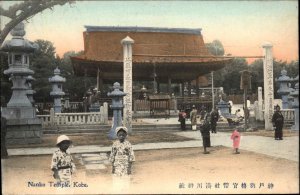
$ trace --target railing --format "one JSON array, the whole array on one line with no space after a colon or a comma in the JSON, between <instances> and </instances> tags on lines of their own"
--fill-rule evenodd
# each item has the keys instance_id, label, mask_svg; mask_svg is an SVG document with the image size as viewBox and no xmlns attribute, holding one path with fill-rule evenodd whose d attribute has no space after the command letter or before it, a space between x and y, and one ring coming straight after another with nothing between
<instances>
[{"instance_id":1,"label":"railing","mask_svg":"<svg viewBox=\"0 0 300 195\"><path fill-rule=\"evenodd\" d=\"M133 108L135 112L138 111L150 111L150 101L148 100L134 100L134 108ZM177 103L175 99L171 99L170 102L170 110L177 110ZM166 107L166 102L155 102L160 105L156 105L156 107L160 107L162 108Z\"/></svg>"},{"instance_id":2,"label":"railing","mask_svg":"<svg viewBox=\"0 0 300 195\"><path fill-rule=\"evenodd\" d=\"M54 113L53 107L52 109L51 107L50 114L51 115L38 115L36 116L42 120L42 126L45 127L53 126L58 125L70 125L91 124L108 124L108 107L107 103L104 103L104 105L100 107L100 112L95 112L75 113Z\"/></svg>"},{"instance_id":3,"label":"railing","mask_svg":"<svg viewBox=\"0 0 300 195\"><path fill-rule=\"evenodd\" d=\"M295 113L294 109L282 109L281 112L284 118L284 121L294 121L295 119ZM264 119L264 111L262 111L263 116L262 114L263 121Z\"/></svg>"}]
</instances>

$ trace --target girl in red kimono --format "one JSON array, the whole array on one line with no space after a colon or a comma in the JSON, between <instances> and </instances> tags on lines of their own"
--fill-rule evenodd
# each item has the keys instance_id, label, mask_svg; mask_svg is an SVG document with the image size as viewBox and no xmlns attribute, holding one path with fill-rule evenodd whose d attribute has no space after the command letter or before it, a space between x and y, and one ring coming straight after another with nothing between
<instances>
[{"instance_id":1,"label":"girl in red kimono","mask_svg":"<svg viewBox=\"0 0 300 195\"><path fill-rule=\"evenodd\" d=\"M232 134L231 137L231 138L233 141L233 147L235 150L235 154L239 154L240 152L238 151L240 143L240 132L239 134L238 129L235 129Z\"/></svg>"}]
</instances>

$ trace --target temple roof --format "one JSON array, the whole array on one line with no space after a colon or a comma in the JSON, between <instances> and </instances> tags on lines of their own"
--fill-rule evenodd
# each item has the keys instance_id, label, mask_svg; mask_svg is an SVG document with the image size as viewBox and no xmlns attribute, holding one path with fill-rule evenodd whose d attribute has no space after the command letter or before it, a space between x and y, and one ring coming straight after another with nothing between
<instances>
[{"instance_id":1,"label":"temple roof","mask_svg":"<svg viewBox=\"0 0 300 195\"><path fill-rule=\"evenodd\" d=\"M141 79L150 80L153 78L152 74L155 69L158 78L165 79L169 78L179 80L194 79L199 76L208 73L213 70L217 70L222 68L232 59L225 59L211 55L206 47L201 33L201 29L175 28L134 27L88 26L86 26L86 30L83 34L84 42L84 52L81 56L71 57L75 74L79 76L83 76L85 70L88 76L96 76L98 67L103 79L113 79L122 78L123 70L123 48L121 40L128 36L135 41L132 46L133 56L133 79Z\"/></svg>"}]
</instances>

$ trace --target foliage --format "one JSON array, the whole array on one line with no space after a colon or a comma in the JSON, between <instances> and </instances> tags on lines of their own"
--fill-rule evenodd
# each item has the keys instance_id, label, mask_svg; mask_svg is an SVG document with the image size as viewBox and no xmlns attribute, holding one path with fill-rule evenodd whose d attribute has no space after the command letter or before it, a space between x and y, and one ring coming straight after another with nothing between
<instances>
[{"instance_id":1,"label":"foliage","mask_svg":"<svg viewBox=\"0 0 300 195\"><path fill-rule=\"evenodd\" d=\"M82 101L82 97L84 97L87 90L93 86L93 88L95 87L96 83L96 78L93 78L89 77L85 78L79 77L74 75L73 69L70 57L79 55L83 53L83 51L77 52L73 51L69 51L64 54L62 59L61 60L61 68L62 76L66 78L66 82L64 85L65 92L69 93L70 99L72 101ZM84 82L81 81L85 80L84 81Z\"/></svg>"},{"instance_id":2,"label":"foliage","mask_svg":"<svg viewBox=\"0 0 300 195\"><path fill-rule=\"evenodd\" d=\"M211 43L209 43L205 44L211 54L217 56L223 56L225 52L224 48L221 42L222 41L216 40L215 40Z\"/></svg>"},{"instance_id":3,"label":"foliage","mask_svg":"<svg viewBox=\"0 0 300 195\"><path fill-rule=\"evenodd\" d=\"M51 101L51 96L50 98L49 94L52 89L48 79L54 75L53 72L55 68L59 65L59 61L55 56L55 48L51 42L44 40L36 40L35 43L39 46L38 50L34 53L32 54L30 68L31 69L35 72L33 76L36 80L37 81L33 81L33 85L32 86L36 93L34 96L35 101L40 102L44 102Z\"/></svg>"},{"instance_id":4,"label":"foliage","mask_svg":"<svg viewBox=\"0 0 300 195\"><path fill-rule=\"evenodd\" d=\"M248 69L247 64L248 66L247 61L243 58L236 58L230 63L226 65L226 67L215 72L214 73L214 85L217 86L222 86L226 94L232 94L243 93L240 89L240 75L241 75L240 71Z\"/></svg>"}]
</instances>

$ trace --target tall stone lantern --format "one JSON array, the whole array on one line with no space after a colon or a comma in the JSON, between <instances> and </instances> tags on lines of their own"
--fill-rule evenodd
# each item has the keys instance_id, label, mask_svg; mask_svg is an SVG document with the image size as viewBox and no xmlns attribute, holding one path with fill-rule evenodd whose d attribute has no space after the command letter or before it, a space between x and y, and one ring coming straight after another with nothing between
<instances>
[{"instance_id":1,"label":"tall stone lantern","mask_svg":"<svg viewBox=\"0 0 300 195\"><path fill-rule=\"evenodd\" d=\"M62 82L63 84L66 80L66 79L60 76L60 71L57 67L54 71L54 76L50 78L49 77L49 81L52 85L52 91L50 93L50 97L51 95L54 99L54 112L57 113L61 113L61 107L62 109L61 101L61 97L65 95L65 94L62 90Z\"/></svg>"},{"instance_id":2,"label":"tall stone lantern","mask_svg":"<svg viewBox=\"0 0 300 195\"><path fill-rule=\"evenodd\" d=\"M292 107L294 110L294 119L295 123L292 127L293 130L299 130L299 75L293 80L297 82L295 85L295 90L290 93L290 97L291 95L294 99L293 104L292 102Z\"/></svg>"},{"instance_id":3,"label":"tall stone lantern","mask_svg":"<svg viewBox=\"0 0 300 195\"><path fill-rule=\"evenodd\" d=\"M34 75L34 71L29 69L29 55L35 51L39 46L23 38L24 34L25 36L24 24L20 23L11 31L12 39L5 42L1 48L1 50L8 53L8 60L9 68L3 72L5 73L3 74L10 75L10 79L13 84L12 91L12 95L6 107L4 107L2 111L2 115L7 118L7 129L6 140L7 144L20 143L40 143L42 134L41 119L36 118L36 114L35 109L32 104L27 95L28 93L28 86L26 83L28 80L28 76Z\"/></svg>"},{"instance_id":4,"label":"tall stone lantern","mask_svg":"<svg viewBox=\"0 0 300 195\"><path fill-rule=\"evenodd\" d=\"M116 81L113 85L114 90L110 93L106 94L109 96L107 97L112 97L112 105L110 106L113 111L113 124L108 136L110 139L114 139L117 137L116 134L115 129L120 126L122 126L122 111L124 107L123 102L123 97L127 94L121 91L120 90L120 84L117 82Z\"/></svg>"},{"instance_id":5,"label":"tall stone lantern","mask_svg":"<svg viewBox=\"0 0 300 195\"><path fill-rule=\"evenodd\" d=\"M287 72L284 68L281 72L281 76L277 79L276 80L276 81L279 85L279 89L277 91L278 94L281 95L282 99L282 109L288 109L289 105L288 98L289 92L290 94L289 82L291 82L292 81L290 77L288 75L287 77Z\"/></svg>"}]
</instances>

